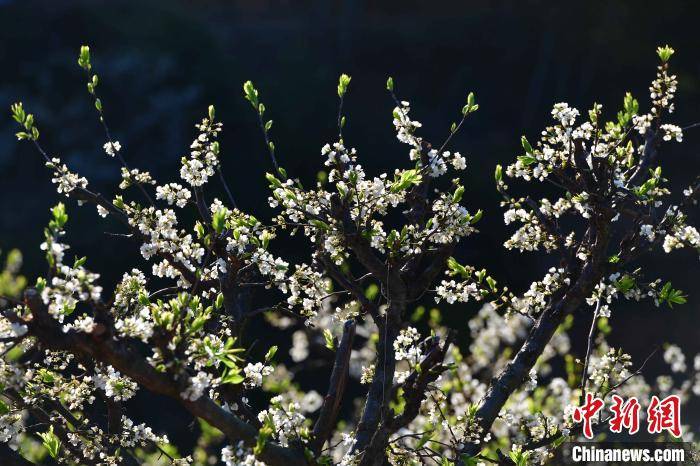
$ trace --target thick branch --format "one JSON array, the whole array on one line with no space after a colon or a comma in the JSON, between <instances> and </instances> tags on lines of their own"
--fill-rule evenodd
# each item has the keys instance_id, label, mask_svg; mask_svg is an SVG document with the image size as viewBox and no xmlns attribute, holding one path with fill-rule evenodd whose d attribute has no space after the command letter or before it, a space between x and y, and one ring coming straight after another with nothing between
<instances>
[{"instance_id":1,"label":"thick branch","mask_svg":"<svg viewBox=\"0 0 700 466\"><path fill-rule=\"evenodd\" d=\"M427 354L419 364L420 370L414 370L400 386L395 386L391 393L393 398L400 387L404 389L403 395L405 402L404 409L401 414L384 420L374 434L370 443L363 454L360 466L380 466L384 461L384 452L392 434L409 424L418 414L423 401L428 391L428 386L437 379L444 369L441 365L451 342L451 337L449 336L441 347L438 338L434 337L429 340Z\"/></svg>"},{"instance_id":2,"label":"thick branch","mask_svg":"<svg viewBox=\"0 0 700 466\"><path fill-rule=\"evenodd\" d=\"M33 319L27 323L31 334L37 337L44 346L56 350L64 350L108 364L135 381L142 387L154 393L170 397L178 401L193 415L206 421L223 432L232 442L242 440L249 446L255 446L258 430L219 406L205 395L194 401L182 399L179 385L166 374L156 371L139 352L125 342L112 339L101 339L97 336L73 331L64 334L60 327L47 312L39 295L34 289L28 289L25 295L25 301L31 310ZM293 450L268 442L259 458L268 464L290 466L301 466L306 464L303 455Z\"/></svg>"},{"instance_id":3,"label":"thick branch","mask_svg":"<svg viewBox=\"0 0 700 466\"><path fill-rule=\"evenodd\" d=\"M361 419L357 427L356 442L352 451L360 451L365 450L378 427L381 419L387 414L386 409L392 397L392 388L396 362L393 345L399 333L401 326L401 317L405 308L405 287L400 294L398 289L392 296L394 300L390 302L383 316L383 321L377 322L380 333L377 348L377 357L374 374L365 402Z\"/></svg>"},{"instance_id":4,"label":"thick branch","mask_svg":"<svg viewBox=\"0 0 700 466\"><path fill-rule=\"evenodd\" d=\"M337 349L334 366L331 374L328 391L322 405L320 413L313 430L314 438L312 445L313 450L318 453L329 438L337 418L348 377L349 365L353 342L355 334L356 325L354 321L349 320L344 323L343 333Z\"/></svg>"},{"instance_id":5,"label":"thick branch","mask_svg":"<svg viewBox=\"0 0 700 466\"><path fill-rule=\"evenodd\" d=\"M340 270L327 255L320 255L321 261L325 269L331 277L335 280L359 302L364 312L370 313L372 316L376 317L376 305L369 300L360 286Z\"/></svg>"},{"instance_id":6,"label":"thick branch","mask_svg":"<svg viewBox=\"0 0 700 466\"><path fill-rule=\"evenodd\" d=\"M628 185L629 187L633 187L639 185L647 175L647 170L656 159L658 153L657 148L657 141L656 132L651 129L648 129L644 137L645 139L644 149L638 165L634 173L629 180Z\"/></svg>"},{"instance_id":7,"label":"thick branch","mask_svg":"<svg viewBox=\"0 0 700 466\"><path fill-rule=\"evenodd\" d=\"M489 431L494 421L512 393L520 387L566 315L576 310L590 294L602 276L605 263L604 258L609 239L607 218L598 218L595 239L591 249L591 255L575 285L568 290L561 299L555 302L542 312L527 338L515 357L491 383L474 418L485 434ZM481 447L478 443L468 443L461 452L473 457L480 451Z\"/></svg>"}]
</instances>

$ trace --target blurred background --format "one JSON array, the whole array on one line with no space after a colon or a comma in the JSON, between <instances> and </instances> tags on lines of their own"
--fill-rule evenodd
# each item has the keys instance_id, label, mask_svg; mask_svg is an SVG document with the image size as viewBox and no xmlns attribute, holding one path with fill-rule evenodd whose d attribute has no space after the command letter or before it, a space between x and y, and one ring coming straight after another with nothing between
<instances>
[{"instance_id":1,"label":"blurred background","mask_svg":"<svg viewBox=\"0 0 700 466\"><path fill-rule=\"evenodd\" d=\"M459 252L461 260L487 269L513 289L522 290L552 266L545 257L508 252L500 246L512 231L504 229L492 176L495 163L507 163L520 154L520 134L534 141L550 119L550 106L563 100L584 111L594 102L602 103L609 119L618 110L625 92L630 90L645 110L648 103L648 87L656 72L655 46L668 43L676 49L671 68L679 77L675 122L683 126L700 121L700 59L697 26L700 2L658 1L653 8L631 1L596 1L576 2L512 1L431 2L348 0L330 1L201 0L75 1L0 0L0 108L6 117L0 119L0 249L18 248L25 254L24 272L32 283L45 267L40 245L49 207L60 200L39 157L28 144L17 144L8 106L19 99L36 116L45 146L108 197L117 191L119 166L102 152L104 138L76 59L80 44L90 44L108 122L129 164L150 171L160 183L179 181L179 162L196 133L193 125L213 102L224 125L222 141L224 171L239 206L263 219L270 216L264 172L270 168L253 111L242 96L242 82L253 79L275 124L272 131L280 161L292 175L312 184L321 166L320 147L336 137L337 76L344 71L353 77L346 103L346 142L357 149L369 174L407 164L407 148L396 141L390 117L393 104L385 90L386 76L393 75L399 97L412 102L412 116L423 123L423 137L442 142L470 91L475 92L481 110L470 117L451 147L467 155L465 202L473 209L485 209L479 235L469 238ZM611 343L625 347L639 362L664 341L679 344L690 358L700 351L699 329L700 295L698 258L683 254L657 254L646 262L650 278L664 277L689 294L688 303L671 310L648 303L618 303L613 310ZM121 231L118 225L100 222L93 209L79 209L69 202L69 241L74 255L86 255L108 291L127 269L142 262L137 249L127 240L104 234ZM660 160L674 190L682 190L700 171L700 130L687 131L683 144L666 145ZM458 328L478 309L474 305L445 310L446 318ZM647 365L649 378L665 369L660 353ZM294 258L298 250L292 242L278 242L278 253ZM587 328L574 341L574 351L581 355ZM686 422L700 423L696 408L684 413ZM175 414L163 412L163 426Z\"/></svg>"}]
</instances>

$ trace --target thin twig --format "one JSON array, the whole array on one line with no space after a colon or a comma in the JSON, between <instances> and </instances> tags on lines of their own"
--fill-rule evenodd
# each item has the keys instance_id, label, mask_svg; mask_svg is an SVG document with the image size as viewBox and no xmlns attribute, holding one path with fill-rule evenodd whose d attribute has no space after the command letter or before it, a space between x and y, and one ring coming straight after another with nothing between
<instances>
[{"instance_id":1,"label":"thin twig","mask_svg":"<svg viewBox=\"0 0 700 466\"><path fill-rule=\"evenodd\" d=\"M589 331L587 343L587 347L584 364L582 371L581 378L581 389L580 404L582 404L585 397L586 386L588 369L592 348L593 339L595 331L596 321L599 314L600 309L601 305L601 298L599 297L597 301L595 310L593 316L591 326Z\"/></svg>"}]
</instances>

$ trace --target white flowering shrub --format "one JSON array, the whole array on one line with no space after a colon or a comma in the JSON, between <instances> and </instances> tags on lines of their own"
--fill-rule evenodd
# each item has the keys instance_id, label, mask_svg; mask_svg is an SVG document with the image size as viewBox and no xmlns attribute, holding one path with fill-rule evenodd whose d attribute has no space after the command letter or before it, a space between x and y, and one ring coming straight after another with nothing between
<instances>
[{"instance_id":1,"label":"white flowering shrub","mask_svg":"<svg viewBox=\"0 0 700 466\"><path fill-rule=\"evenodd\" d=\"M385 464L541 464L564 441L582 435L571 414L587 394L635 396L677 394L684 402L700 392L700 355L690 363L678 346L670 345L662 352L672 374L649 383L642 374L643 363L606 343L615 301L625 299L672 307L685 302L683 291L637 267L640 258L655 249L700 251L700 234L690 221L700 190L697 183L676 196L670 190L657 157L664 144L682 142L683 130L668 121L673 112L677 78L669 73L670 47L657 49L661 63L651 87L651 107L645 114L630 93L614 119L607 121L598 103L584 115L564 102L553 106L553 122L533 144L522 137L523 154L507 167L496 166L495 181L503 202L505 224L516 228L504 248L547 253L558 265L534 277L529 289L517 294L479 266L461 264L452 256L478 229L478 192L468 197L459 177L468 165L466 156L448 149L452 137L478 106L472 93L442 145L432 145L420 135L421 124L412 118L410 104L397 98L391 77L386 88L395 102L392 125L408 156L405 164L389 173L369 174L363 168L360 154L343 138L343 104L351 79L343 74L339 81L338 139L321 148L325 171L315 184L294 178L280 165L261 95L250 81L244 84L244 95L257 115L272 166L266 177L276 217L264 221L238 209L224 175L219 135L224 128L211 105L181 163L179 179L161 181L127 163L126 149L110 133L87 46L78 58L105 133L104 152L120 166L122 178L117 195L107 197L90 189L89 182L41 145L37 121L18 102L11 113L21 128L16 137L33 145L45 160L59 195L121 223L147 263L128 270L114 290L102 289L96 265L69 248L69 209L61 202L51 211L43 245L49 270L17 299L6 295L0 323L0 452L16 464L31 464L47 456L66 464L380 465ZM185 451L147 425L136 423L131 399L141 391L172 399L198 421L195 451ZM459 304L472 301L481 308L465 328L446 328L436 310L424 315L426 303ZM305 261L294 263L275 252L275 240L290 235L304 235L308 245ZM316 378L318 390L302 390L295 375L325 362L333 367L327 380ZM278 348L245 332L252 319L264 320L288 346ZM589 328L586 355L573 356L568 331L575 326ZM553 199L527 194L530 183L548 183L559 194ZM213 199L208 188L219 183L227 197ZM182 220L186 208L197 213L194 225ZM362 396L354 398L350 385L363 387Z\"/></svg>"}]
</instances>

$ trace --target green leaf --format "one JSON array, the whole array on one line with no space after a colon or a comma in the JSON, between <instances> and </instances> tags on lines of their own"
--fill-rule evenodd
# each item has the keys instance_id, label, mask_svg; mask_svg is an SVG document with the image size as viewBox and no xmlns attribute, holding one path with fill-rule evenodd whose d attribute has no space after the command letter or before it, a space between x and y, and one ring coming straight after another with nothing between
<instances>
[{"instance_id":1,"label":"green leaf","mask_svg":"<svg viewBox=\"0 0 700 466\"><path fill-rule=\"evenodd\" d=\"M479 105L475 103L475 96L473 92L469 92L467 99L467 104L462 108L462 112L463 116L465 116L478 110L479 106Z\"/></svg>"},{"instance_id":2,"label":"green leaf","mask_svg":"<svg viewBox=\"0 0 700 466\"><path fill-rule=\"evenodd\" d=\"M393 92L394 88L394 82L392 77L388 77L387 80L386 85L386 89Z\"/></svg>"},{"instance_id":3,"label":"green leaf","mask_svg":"<svg viewBox=\"0 0 700 466\"><path fill-rule=\"evenodd\" d=\"M473 225L480 221L480 220L483 216L483 212L480 208L475 215L471 217L469 222Z\"/></svg>"},{"instance_id":4,"label":"green leaf","mask_svg":"<svg viewBox=\"0 0 700 466\"><path fill-rule=\"evenodd\" d=\"M477 465L482 461L477 458L464 454L463 455L462 453L461 458L462 463L466 466L479 466Z\"/></svg>"},{"instance_id":5,"label":"green leaf","mask_svg":"<svg viewBox=\"0 0 700 466\"><path fill-rule=\"evenodd\" d=\"M599 331L605 335L607 335L612 331L612 327L610 326L609 321L607 317L599 317L598 321L597 322L597 327Z\"/></svg>"},{"instance_id":6,"label":"green leaf","mask_svg":"<svg viewBox=\"0 0 700 466\"><path fill-rule=\"evenodd\" d=\"M394 229L392 229L387 236L387 238L386 242L389 248L393 250L399 240L400 236L398 232Z\"/></svg>"},{"instance_id":7,"label":"green leaf","mask_svg":"<svg viewBox=\"0 0 700 466\"><path fill-rule=\"evenodd\" d=\"M316 219L312 219L311 218L310 223L316 227L321 230L327 231L330 230L330 226L326 223L320 220Z\"/></svg>"},{"instance_id":8,"label":"green leaf","mask_svg":"<svg viewBox=\"0 0 700 466\"><path fill-rule=\"evenodd\" d=\"M39 435L43 440L42 444L46 449L51 457L57 459L60 448L61 442L55 434L53 430L53 426L50 426L48 431L44 433L39 433Z\"/></svg>"},{"instance_id":9,"label":"green leaf","mask_svg":"<svg viewBox=\"0 0 700 466\"><path fill-rule=\"evenodd\" d=\"M38 292L41 293L44 289L46 286L46 279L42 277L37 278L37 279L35 287Z\"/></svg>"},{"instance_id":10,"label":"green leaf","mask_svg":"<svg viewBox=\"0 0 700 466\"><path fill-rule=\"evenodd\" d=\"M205 316L200 316L194 319L190 325L189 331L193 334L201 329L207 321L209 317L208 315L203 315Z\"/></svg>"},{"instance_id":11,"label":"green leaf","mask_svg":"<svg viewBox=\"0 0 700 466\"><path fill-rule=\"evenodd\" d=\"M337 89L338 96L342 99L347 91L348 86L351 80L351 77L346 74L341 74L340 78L339 76L339 81Z\"/></svg>"},{"instance_id":12,"label":"green leaf","mask_svg":"<svg viewBox=\"0 0 700 466\"><path fill-rule=\"evenodd\" d=\"M277 346L272 346L268 351L265 356L265 362L269 362L273 359L277 352L278 348Z\"/></svg>"},{"instance_id":13,"label":"green leaf","mask_svg":"<svg viewBox=\"0 0 700 466\"><path fill-rule=\"evenodd\" d=\"M503 169L501 165L497 163L494 174L494 178L497 183L500 183L502 180Z\"/></svg>"},{"instance_id":14,"label":"green leaf","mask_svg":"<svg viewBox=\"0 0 700 466\"><path fill-rule=\"evenodd\" d=\"M673 290L674 291L669 294L667 301L669 305L669 307L672 307L672 304L683 304L687 303L687 296L680 294L683 293L679 290Z\"/></svg>"},{"instance_id":15,"label":"green leaf","mask_svg":"<svg viewBox=\"0 0 700 466\"><path fill-rule=\"evenodd\" d=\"M54 382L55 381L55 377L53 373L47 369L43 368L39 369L39 376L42 381L43 382L49 384Z\"/></svg>"},{"instance_id":16,"label":"green leaf","mask_svg":"<svg viewBox=\"0 0 700 466\"><path fill-rule=\"evenodd\" d=\"M60 229L64 227L68 219L68 215L66 213L65 205L59 202L58 204L51 209L53 219L52 220L53 224L50 224L50 227L55 227L56 229Z\"/></svg>"},{"instance_id":17,"label":"green leaf","mask_svg":"<svg viewBox=\"0 0 700 466\"><path fill-rule=\"evenodd\" d=\"M255 446L253 452L255 456L259 456L264 450L268 440L272 435L274 431L273 427L269 425L270 423L266 422L265 424L259 431Z\"/></svg>"},{"instance_id":18,"label":"green leaf","mask_svg":"<svg viewBox=\"0 0 700 466\"><path fill-rule=\"evenodd\" d=\"M282 184L280 180L276 178L273 174L267 172L265 176L269 183L271 188L277 188L282 187Z\"/></svg>"},{"instance_id":19,"label":"green leaf","mask_svg":"<svg viewBox=\"0 0 700 466\"><path fill-rule=\"evenodd\" d=\"M626 126L632 119L632 117L638 113L639 107L638 101L634 99L631 93L627 92L623 99L623 110L617 113L618 123L622 126Z\"/></svg>"},{"instance_id":20,"label":"green leaf","mask_svg":"<svg viewBox=\"0 0 700 466\"><path fill-rule=\"evenodd\" d=\"M150 301L148 297L145 293L141 292L140 292L138 296L138 300L139 302L142 306L146 306L150 305Z\"/></svg>"},{"instance_id":21,"label":"green leaf","mask_svg":"<svg viewBox=\"0 0 700 466\"><path fill-rule=\"evenodd\" d=\"M208 114L210 122L213 122L215 118L215 109L214 105L209 105L208 110Z\"/></svg>"},{"instance_id":22,"label":"green leaf","mask_svg":"<svg viewBox=\"0 0 700 466\"><path fill-rule=\"evenodd\" d=\"M464 266L458 263L454 257L450 257L447 261L447 265L449 270L450 270L452 275L459 275L463 278L468 278L471 276L472 272Z\"/></svg>"},{"instance_id":23,"label":"green leaf","mask_svg":"<svg viewBox=\"0 0 700 466\"><path fill-rule=\"evenodd\" d=\"M674 49L667 45L663 46L663 47L659 46L656 51L662 63L667 63L671 56L675 53Z\"/></svg>"},{"instance_id":24,"label":"green leaf","mask_svg":"<svg viewBox=\"0 0 700 466\"><path fill-rule=\"evenodd\" d=\"M217 234L222 234L221 233L225 227L226 223L226 219L228 211L223 207L215 212L212 218L212 226Z\"/></svg>"},{"instance_id":25,"label":"green leaf","mask_svg":"<svg viewBox=\"0 0 700 466\"><path fill-rule=\"evenodd\" d=\"M397 193L406 189L413 185L419 184L422 179L422 175L415 169L411 169L409 170L405 170L397 177L395 177L395 180L390 187L390 191L393 193Z\"/></svg>"},{"instance_id":26,"label":"green leaf","mask_svg":"<svg viewBox=\"0 0 700 466\"><path fill-rule=\"evenodd\" d=\"M89 46L83 45L82 47L81 45L78 61L79 66L87 71L91 70L91 66L90 51Z\"/></svg>"},{"instance_id":27,"label":"green leaf","mask_svg":"<svg viewBox=\"0 0 700 466\"><path fill-rule=\"evenodd\" d=\"M533 149L531 145L527 139L526 136L521 136L521 144L523 148L527 154L532 154L533 150Z\"/></svg>"},{"instance_id":28,"label":"green leaf","mask_svg":"<svg viewBox=\"0 0 700 466\"><path fill-rule=\"evenodd\" d=\"M639 107L638 100L634 99L631 93L627 92L623 100L623 107L626 113L630 114L634 114L638 113Z\"/></svg>"},{"instance_id":29,"label":"green leaf","mask_svg":"<svg viewBox=\"0 0 700 466\"><path fill-rule=\"evenodd\" d=\"M80 258L76 258L76 260L74 262L73 268L76 269L82 266L86 263L87 259L87 257L84 257Z\"/></svg>"},{"instance_id":30,"label":"green leaf","mask_svg":"<svg viewBox=\"0 0 700 466\"><path fill-rule=\"evenodd\" d=\"M594 103L592 109L588 111L588 113L589 119L592 124L597 124L598 120L599 111L597 109L599 104L595 103Z\"/></svg>"},{"instance_id":31,"label":"green leaf","mask_svg":"<svg viewBox=\"0 0 700 466\"><path fill-rule=\"evenodd\" d=\"M19 124L23 125L26 117L25 110L24 112L22 101L11 105L11 110L13 118Z\"/></svg>"},{"instance_id":32,"label":"green leaf","mask_svg":"<svg viewBox=\"0 0 700 466\"><path fill-rule=\"evenodd\" d=\"M415 447L415 450L419 450L423 448L431 439L433 435L433 431L426 431L421 437L417 443Z\"/></svg>"},{"instance_id":33,"label":"green leaf","mask_svg":"<svg viewBox=\"0 0 700 466\"><path fill-rule=\"evenodd\" d=\"M328 329L324 329L323 332L325 342L325 346L331 351L335 351L335 341L333 336L330 330Z\"/></svg>"},{"instance_id":34,"label":"green leaf","mask_svg":"<svg viewBox=\"0 0 700 466\"><path fill-rule=\"evenodd\" d=\"M668 308L673 308L673 304L685 304L687 301L687 297L683 294L681 290L675 289L672 286L671 282L667 282L662 288L659 294L659 300L666 303L670 307Z\"/></svg>"},{"instance_id":35,"label":"green leaf","mask_svg":"<svg viewBox=\"0 0 700 466\"><path fill-rule=\"evenodd\" d=\"M34 124L34 116L31 114L27 114L24 123L25 130L26 129L30 132Z\"/></svg>"},{"instance_id":36,"label":"green leaf","mask_svg":"<svg viewBox=\"0 0 700 466\"><path fill-rule=\"evenodd\" d=\"M496 280L489 276L486 279L486 281L490 289L495 292L497 290L496 286L497 282Z\"/></svg>"},{"instance_id":37,"label":"green leaf","mask_svg":"<svg viewBox=\"0 0 700 466\"><path fill-rule=\"evenodd\" d=\"M529 155L525 155L521 156L518 156L518 161L520 161L522 165L527 166L531 165L537 161L538 160L534 157Z\"/></svg>"},{"instance_id":38,"label":"green leaf","mask_svg":"<svg viewBox=\"0 0 700 466\"><path fill-rule=\"evenodd\" d=\"M228 367L221 379L221 384L228 384L237 385L243 383L245 377L238 372L230 371Z\"/></svg>"},{"instance_id":39,"label":"green leaf","mask_svg":"<svg viewBox=\"0 0 700 466\"><path fill-rule=\"evenodd\" d=\"M254 109L258 110L259 101L258 98L258 92L253 85L252 81L246 81L243 86L244 94L245 98L250 102Z\"/></svg>"},{"instance_id":40,"label":"green leaf","mask_svg":"<svg viewBox=\"0 0 700 466\"><path fill-rule=\"evenodd\" d=\"M613 284L620 292L625 293L631 290L636 285L636 281L634 277L630 275L625 275L615 282Z\"/></svg>"},{"instance_id":41,"label":"green leaf","mask_svg":"<svg viewBox=\"0 0 700 466\"><path fill-rule=\"evenodd\" d=\"M529 451L514 450L508 453L509 458L514 462L516 466L527 466L530 453Z\"/></svg>"}]
</instances>

